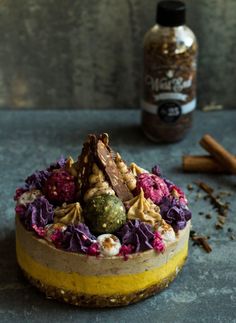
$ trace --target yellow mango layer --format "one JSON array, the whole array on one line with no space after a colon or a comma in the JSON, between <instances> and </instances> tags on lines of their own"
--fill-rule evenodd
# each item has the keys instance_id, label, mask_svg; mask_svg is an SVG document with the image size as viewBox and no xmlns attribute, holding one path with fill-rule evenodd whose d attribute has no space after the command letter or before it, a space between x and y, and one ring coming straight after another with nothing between
<instances>
[{"instance_id":1,"label":"yellow mango layer","mask_svg":"<svg viewBox=\"0 0 236 323\"><path fill-rule=\"evenodd\" d=\"M185 246L164 265L151 270L140 273L125 275L97 276L86 276L75 273L67 273L46 267L35 260L27 254L18 241L16 241L16 247L18 263L24 271L35 279L39 280L41 283L59 288L65 291L69 291L76 294L103 295L107 296L117 294L127 294L139 291L160 283L178 270L183 264L187 256L188 250L188 240L185 245ZM135 266L135 262L131 265Z\"/></svg>"}]
</instances>

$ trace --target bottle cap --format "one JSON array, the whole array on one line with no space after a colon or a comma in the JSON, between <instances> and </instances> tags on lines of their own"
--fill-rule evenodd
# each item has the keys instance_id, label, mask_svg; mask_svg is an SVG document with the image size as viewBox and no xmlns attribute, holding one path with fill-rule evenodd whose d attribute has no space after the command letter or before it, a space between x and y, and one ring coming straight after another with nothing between
<instances>
[{"instance_id":1,"label":"bottle cap","mask_svg":"<svg viewBox=\"0 0 236 323\"><path fill-rule=\"evenodd\" d=\"M182 1L167 1L163 0L165 1L160 1L157 6L157 9L156 22L160 25L168 27L174 27L184 25L185 23L186 6L185 5Z\"/></svg>"}]
</instances>

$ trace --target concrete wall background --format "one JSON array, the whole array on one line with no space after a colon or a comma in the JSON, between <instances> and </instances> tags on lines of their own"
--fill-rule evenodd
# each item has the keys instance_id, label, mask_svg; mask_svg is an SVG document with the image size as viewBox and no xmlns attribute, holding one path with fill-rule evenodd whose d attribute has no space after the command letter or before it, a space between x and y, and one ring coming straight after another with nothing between
<instances>
[{"instance_id":1,"label":"concrete wall background","mask_svg":"<svg viewBox=\"0 0 236 323\"><path fill-rule=\"evenodd\" d=\"M139 84L142 56L141 48L144 34L154 23L156 0L0 0L0 107L33 108L139 108ZM209 103L221 104L226 107L236 107L236 0L187 0L188 10L188 24L195 32L198 38L200 47L198 89L200 107Z\"/></svg>"}]
</instances>

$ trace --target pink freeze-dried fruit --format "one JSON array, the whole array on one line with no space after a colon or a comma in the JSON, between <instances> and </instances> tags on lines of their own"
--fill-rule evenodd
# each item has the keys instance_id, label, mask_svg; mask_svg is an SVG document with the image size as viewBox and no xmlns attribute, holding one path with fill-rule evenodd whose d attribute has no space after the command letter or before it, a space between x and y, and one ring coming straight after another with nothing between
<instances>
[{"instance_id":1,"label":"pink freeze-dried fruit","mask_svg":"<svg viewBox=\"0 0 236 323\"><path fill-rule=\"evenodd\" d=\"M70 203L74 201L75 197L76 190L74 177L67 172L66 170L62 169L57 169L52 172L52 173L46 181L43 187L43 192L47 198L52 204L56 205L60 205L65 202Z\"/></svg>"},{"instance_id":2,"label":"pink freeze-dried fruit","mask_svg":"<svg viewBox=\"0 0 236 323\"><path fill-rule=\"evenodd\" d=\"M122 245L119 251L119 255L122 256L123 256L124 260L127 261L128 259L128 255L132 253L133 249L133 246L131 245Z\"/></svg>"},{"instance_id":3,"label":"pink freeze-dried fruit","mask_svg":"<svg viewBox=\"0 0 236 323\"><path fill-rule=\"evenodd\" d=\"M175 185L171 185L169 188L170 194L175 198L179 200L183 205L187 205L188 203L187 199L184 193L180 188Z\"/></svg>"},{"instance_id":4,"label":"pink freeze-dried fruit","mask_svg":"<svg viewBox=\"0 0 236 323\"><path fill-rule=\"evenodd\" d=\"M157 204L160 203L163 198L169 195L169 190L167 186L167 185L163 179L156 175L148 173L143 173L138 176L137 182L137 186L138 190L143 189L145 198L150 198L153 202Z\"/></svg>"},{"instance_id":5,"label":"pink freeze-dried fruit","mask_svg":"<svg viewBox=\"0 0 236 323\"><path fill-rule=\"evenodd\" d=\"M163 253L165 249L165 245L163 241L162 237L159 232L156 231L154 234L153 247L155 251L159 253Z\"/></svg>"},{"instance_id":6,"label":"pink freeze-dried fruit","mask_svg":"<svg viewBox=\"0 0 236 323\"><path fill-rule=\"evenodd\" d=\"M96 243L94 243L88 247L87 252L88 255L94 256L98 256L100 253L100 249L99 244L95 242Z\"/></svg>"}]
</instances>

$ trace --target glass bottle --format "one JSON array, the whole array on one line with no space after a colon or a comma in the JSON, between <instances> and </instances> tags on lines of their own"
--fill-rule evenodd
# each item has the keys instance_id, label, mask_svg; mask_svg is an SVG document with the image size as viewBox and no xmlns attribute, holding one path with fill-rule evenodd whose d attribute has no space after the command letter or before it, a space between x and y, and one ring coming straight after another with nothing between
<instances>
[{"instance_id":1,"label":"glass bottle","mask_svg":"<svg viewBox=\"0 0 236 323\"><path fill-rule=\"evenodd\" d=\"M143 95L141 104L142 110L142 128L146 136L150 139L156 142L173 142L181 140L187 133L192 124L192 115L196 105L196 75L197 43L196 38L193 32L185 24L185 4L180 1L162 1L158 3L157 10L156 24L147 32L144 38L143 62Z\"/></svg>"}]
</instances>

